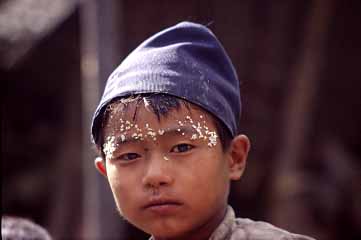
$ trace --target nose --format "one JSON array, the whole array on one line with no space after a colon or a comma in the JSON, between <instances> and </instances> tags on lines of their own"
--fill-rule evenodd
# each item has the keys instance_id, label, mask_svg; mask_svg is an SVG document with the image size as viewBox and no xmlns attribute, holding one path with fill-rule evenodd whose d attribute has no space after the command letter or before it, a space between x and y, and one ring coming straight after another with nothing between
<instances>
[{"instance_id":1,"label":"nose","mask_svg":"<svg viewBox=\"0 0 361 240\"><path fill-rule=\"evenodd\" d=\"M143 185L147 188L158 188L162 186L166 186L170 185L174 182L174 178L175 177L170 174L169 162L164 159L164 157L159 154L152 154L152 156L149 156L148 161L147 167L144 174L142 181Z\"/></svg>"}]
</instances>

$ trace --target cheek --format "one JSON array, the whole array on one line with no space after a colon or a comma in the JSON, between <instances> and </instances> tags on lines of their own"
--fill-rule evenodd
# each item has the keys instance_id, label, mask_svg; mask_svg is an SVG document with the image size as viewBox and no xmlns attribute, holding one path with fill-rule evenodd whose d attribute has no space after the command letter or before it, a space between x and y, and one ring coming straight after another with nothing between
<instances>
[{"instance_id":1,"label":"cheek","mask_svg":"<svg viewBox=\"0 0 361 240\"><path fill-rule=\"evenodd\" d=\"M222 182L228 180L227 176L228 174L228 170L226 161L226 157L220 152L222 150L216 149L212 149L212 151L209 151L209 148L201 154L202 158L197 159L195 162L194 166L194 170L195 174L199 175L200 178L209 182L209 183Z\"/></svg>"},{"instance_id":2,"label":"cheek","mask_svg":"<svg viewBox=\"0 0 361 240\"><path fill-rule=\"evenodd\" d=\"M192 165L189 170L183 172L187 172L187 178L189 181L190 189L192 193L194 189L198 189L203 193L196 195L202 198L217 198L215 199L223 198L224 195L227 195L229 185L228 170L225 160L221 155L217 154L204 154L202 159L195 159ZM190 194L192 198L195 194Z\"/></svg>"},{"instance_id":3,"label":"cheek","mask_svg":"<svg viewBox=\"0 0 361 240\"><path fill-rule=\"evenodd\" d=\"M122 211L127 206L129 202L133 202L131 193L134 193L135 189L134 184L134 180L132 176L127 176L127 174L120 171L114 167L110 166L111 167L107 167L108 176L108 180L114 197L117 205Z\"/></svg>"}]
</instances>

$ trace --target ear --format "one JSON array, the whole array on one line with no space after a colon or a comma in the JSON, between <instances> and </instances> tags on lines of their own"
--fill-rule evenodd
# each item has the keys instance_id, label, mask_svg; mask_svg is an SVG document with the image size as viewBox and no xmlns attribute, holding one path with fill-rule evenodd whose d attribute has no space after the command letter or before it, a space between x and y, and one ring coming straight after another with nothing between
<instances>
[{"instance_id":1,"label":"ear","mask_svg":"<svg viewBox=\"0 0 361 240\"><path fill-rule=\"evenodd\" d=\"M96 169L104 176L107 177L106 167L105 164L105 160L101 157L96 157L94 162L95 164Z\"/></svg>"},{"instance_id":2,"label":"ear","mask_svg":"<svg viewBox=\"0 0 361 240\"><path fill-rule=\"evenodd\" d=\"M229 175L231 180L239 180L242 175L245 169L249 150L250 150L250 142L247 136L245 135L237 135L232 141L229 150Z\"/></svg>"}]
</instances>

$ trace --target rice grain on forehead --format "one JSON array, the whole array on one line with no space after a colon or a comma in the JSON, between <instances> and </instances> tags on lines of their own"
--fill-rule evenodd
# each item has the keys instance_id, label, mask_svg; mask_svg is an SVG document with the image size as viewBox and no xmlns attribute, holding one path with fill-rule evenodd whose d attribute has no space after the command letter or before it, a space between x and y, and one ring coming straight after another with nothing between
<instances>
[{"instance_id":1,"label":"rice grain on forehead","mask_svg":"<svg viewBox=\"0 0 361 240\"><path fill-rule=\"evenodd\" d=\"M145 123L143 127L138 124L129 122L128 120L124 120L120 117L116 122L124 123L128 125L125 129L121 127L120 130L114 127L110 128L114 131L108 134L105 142L103 145L103 152L105 156L105 159L113 159L113 154L116 149L121 143L125 142L127 138L140 141L149 140L157 141L157 136L162 136L168 131L170 131L170 128L161 128L157 129L150 126L149 123ZM194 120L189 116L187 115L183 120L177 119L175 121L180 128L176 128L176 132L182 136L185 136L185 133L181 127L187 126L195 132L190 136L189 135L189 140L194 141L199 140L207 142L208 147L213 147L217 145L217 140L218 136L216 131L211 131L207 125L207 121L203 120L203 115L199 115L198 118L201 122ZM170 160L165 155L164 160ZM111 117L112 121L114 121Z\"/></svg>"},{"instance_id":2,"label":"rice grain on forehead","mask_svg":"<svg viewBox=\"0 0 361 240\"><path fill-rule=\"evenodd\" d=\"M194 125L196 133L191 140L203 138L208 141L210 147L215 145L217 137L218 138L224 151L227 149L232 139L228 130L217 118L203 109L182 99L170 95L157 93L159 94L145 94L133 95L126 98L120 98L116 99L108 105L103 116L101 132L97 142L100 152L104 157L103 147L107 136L114 136L116 132L120 131L124 137L132 130L135 130L137 139L144 139L149 135L154 140L158 139L156 135L162 136L164 129L153 130L148 124L145 124L146 132L141 131L140 127L145 127L137 125L137 115L140 105L157 116L158 121L161 121L161 116L166 118L168 114L173 111L177 111L183 108L189 112L184 119L177 119L176 122L180 127L189 122L190 126ZM208 132L208 127L202 123L204 122L204 114L207 114L216 127L216 131L212 136L209 130ZM191 117L198 117L199 122ZM186 135L180 131L181 136L185 136ZM200 130L204 130L203 134ZM142 132L141 136L138 134ZM145 105L147 102L147 108ZM203 126L201 129L201 123Z\"/></svg>"}]
</instances>

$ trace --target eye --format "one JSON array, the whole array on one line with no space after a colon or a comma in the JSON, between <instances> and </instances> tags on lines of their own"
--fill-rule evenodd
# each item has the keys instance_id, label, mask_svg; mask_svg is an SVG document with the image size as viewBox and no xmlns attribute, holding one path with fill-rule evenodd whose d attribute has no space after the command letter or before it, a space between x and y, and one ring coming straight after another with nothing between
<instances>
[{"instance_id":1,"label":"eye","mask_svg":"<svg viewBox=\"0 0 361 240\"><path fill-rule=\"evenodd\" d=\"M142 157L139 154L135 153L125 153L127 154L123 154L117 157L118 160L124 161L128 161L135 160L137 158Z\"/></svg>"},{"instance_id":2,"label":"eye","mask_svg":"<svg viewBox=\"0 0 361 240\"><path fill-rule=\"evenodd\" d=\"M189 151L195 147L189 144L179 144L175 146L171 149L171 152L180 153L186 152Z\"/></svg>"}]
</instances>

